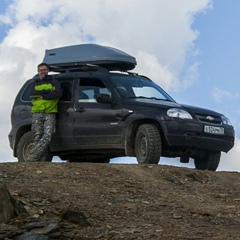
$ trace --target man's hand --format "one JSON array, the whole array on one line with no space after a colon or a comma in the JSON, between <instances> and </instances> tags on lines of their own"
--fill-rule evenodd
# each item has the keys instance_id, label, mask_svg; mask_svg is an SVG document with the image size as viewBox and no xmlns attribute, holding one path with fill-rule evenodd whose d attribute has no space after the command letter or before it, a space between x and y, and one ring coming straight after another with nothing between
<instances>
[{"instance_id":1,"label":"man's hand","mask_svg":"<svg viewBox=\"0 0 240 240\"><path fill-rule=\"evenodd\" d=\"M41 97L39 97L35 99L34 100L34 101L41 100L43 99L42 95Z\"/></svg>"}]
</instances>

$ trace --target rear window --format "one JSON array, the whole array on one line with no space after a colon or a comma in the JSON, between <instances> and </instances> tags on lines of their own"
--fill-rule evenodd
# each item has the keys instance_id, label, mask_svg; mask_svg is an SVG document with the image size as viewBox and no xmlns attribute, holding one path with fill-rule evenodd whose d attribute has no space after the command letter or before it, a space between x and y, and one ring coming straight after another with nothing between
<instances>
[{"instance_id":1,"label":"rear window","mask_svg":"<svg viewBox=\"0 0 240 240\"><path fill-rule=\"evenodd\" d=\"M31 83L29 83L24 90L22 94L21 99L23 101L28 101L26 102L31 101L30 94L30 89Z\"/></svg>"}]
</instances>

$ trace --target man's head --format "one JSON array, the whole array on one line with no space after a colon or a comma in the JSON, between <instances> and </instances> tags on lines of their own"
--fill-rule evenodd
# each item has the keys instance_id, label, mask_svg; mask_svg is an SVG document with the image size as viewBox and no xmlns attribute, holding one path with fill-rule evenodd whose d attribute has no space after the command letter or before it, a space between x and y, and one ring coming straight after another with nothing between
<instances>
[{"instance_id":1,"label":"man's head","mask_svg":"<svg viewBox=\"0 0 240 240\"><path fill-rule=\"evenodd\" d=\"M42 79L46 76L47 76L49 71L49 67L48 64L44 63L40 63L38 66L38 72L40 79Z\"/></svg>"}]
</instances>

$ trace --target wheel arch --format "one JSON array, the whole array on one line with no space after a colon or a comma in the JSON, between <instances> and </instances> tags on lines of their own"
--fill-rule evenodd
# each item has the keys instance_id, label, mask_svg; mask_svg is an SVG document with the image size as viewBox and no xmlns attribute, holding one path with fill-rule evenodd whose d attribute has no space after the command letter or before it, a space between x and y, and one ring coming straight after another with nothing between
<instances>
[{"instance_id":1,"label":"wheel arch","mask_svg":"<svg viewBox=\"0 0 240 240\"><path fill-rule=\"evenodd\" d=\"M135 142L135 138L137 131L138 128L143 124L151 124L155 125L158 129L160 133L162 141L163 146L165 146L167 143L163 129L160 123L155 119L150 119L152 118L146 119L146 118L144 119L139 119L134 121L130 124L129 125L126 130L125 141L125 154L128 156L135 156L135 146L134 148Z\"/></svg>"}]
</instances>

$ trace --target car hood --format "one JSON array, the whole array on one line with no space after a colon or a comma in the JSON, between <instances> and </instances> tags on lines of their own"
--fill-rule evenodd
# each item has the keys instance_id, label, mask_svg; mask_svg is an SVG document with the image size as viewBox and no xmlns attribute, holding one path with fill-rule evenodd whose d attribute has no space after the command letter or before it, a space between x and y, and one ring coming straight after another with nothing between
<instances>
[{"instance_id":1,"label":"car hood","mask_svg":"<svg viewBox=\"0 0 240 240\"><path fill-rule=\"evenodd\" d=\"M127 105L132 105L143 106L159 108L160 107L164 109L167 109L173 107L181 107L181 105L175 102L168 101L164 100L151 99L145 98L128 98L123 102Z\"/></svg>"},{"instance_id":2,"label":"car hood","mask_svg":"<svg viewBox=\"0 0 240 240\"><path fill-rule=\"evenodd\" d=\"M192 112L196 114L202 114L213 115L220 116L223 114L214 111L212 110L207 109L199 107L189 105L181 104L180 104L184 109L190 112Z\"/></svg>"},{"instance_id":3,"label":"car hood","mask_svg":"<svg viewBox=\"0 0 240 240\"><path fill-rule=\"evenodd\" d=\"M182 108L189 112L193 114L199 114L210 115L221 116L222 114L211 110L199 107L183 104L182 104L175 102L167 101L163 100L159 100L143 98L132 98L128 99L125 99L124 103L127 105L133 105L142 106L159 108L159 107L163 109L176 108Z\"/></svg>"}]
</instances>

